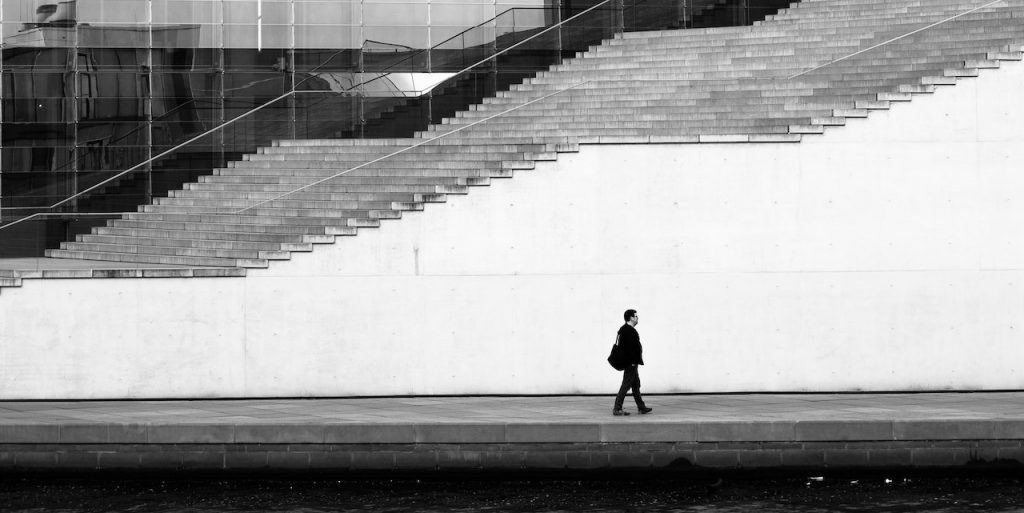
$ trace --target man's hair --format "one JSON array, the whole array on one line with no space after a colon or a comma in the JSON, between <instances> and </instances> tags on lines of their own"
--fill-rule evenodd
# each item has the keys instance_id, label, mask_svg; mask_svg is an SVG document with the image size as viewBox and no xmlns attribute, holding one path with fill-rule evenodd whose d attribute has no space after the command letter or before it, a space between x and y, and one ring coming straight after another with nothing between
<instances>
[{"instance_id":1,"label":"man's hair","mask_svg":"<svg viewBox=\"0 0 1024 513\"><path fill-rule=\"evenodd\" d=\"M623 313L624 321L628 321L636 314L636 310L632 309L628 309Z\"/></svg>"}]
</instances>

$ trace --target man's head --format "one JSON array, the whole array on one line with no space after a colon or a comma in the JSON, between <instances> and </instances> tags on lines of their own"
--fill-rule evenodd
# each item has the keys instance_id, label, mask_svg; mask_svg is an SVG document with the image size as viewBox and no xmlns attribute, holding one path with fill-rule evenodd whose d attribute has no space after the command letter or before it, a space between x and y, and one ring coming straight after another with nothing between
<instances>
[{"instance_id":1,"label":"man's head","mask_svg":"<svg viewBox=\"0 0 1024 513\"><path fill-rule=\"evenodd\" d=\"M626 323L634 327L638 322L638 316L636 310L632 309L629 309L624 312L623 316Z\"/></svg>"}]
</instances>

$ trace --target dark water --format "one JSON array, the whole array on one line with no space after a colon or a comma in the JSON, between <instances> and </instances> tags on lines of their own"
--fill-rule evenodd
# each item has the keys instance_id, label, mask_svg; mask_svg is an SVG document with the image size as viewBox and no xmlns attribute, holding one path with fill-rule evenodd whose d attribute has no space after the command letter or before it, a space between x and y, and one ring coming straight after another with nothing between
<instances>
[{"instance_id":1,"label":"dark water","mask_svg":"<svg viewBox=\"0 0 1024 513\"><path fill-rule=\"evenodd\" d=\"M679 512L1024 512L1024 475L944 476L857 475L835 476L718 476L700 477L670 476L641 473L611 476L520 475L436 474L418 476L355 478L351 475L268 475L94 474L82 475L0 474L0 511L9 512L370 512Z\"/></svg>"}]
</instances>

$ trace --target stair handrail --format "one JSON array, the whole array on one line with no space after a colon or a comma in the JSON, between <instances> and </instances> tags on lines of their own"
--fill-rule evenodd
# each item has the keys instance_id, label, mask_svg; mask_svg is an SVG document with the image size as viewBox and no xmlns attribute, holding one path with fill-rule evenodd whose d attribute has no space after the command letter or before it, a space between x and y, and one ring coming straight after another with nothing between
<instances>
[{"instance_id":1,"label":"stair handrail","mask_svg":"<svg viewBox=\"0 0 1024 513\"><path fill-rule=\"evenodd\" d=\"M469 32L494 21L512 11L519 9L536 9L538 8L515 7L511 7L491 18L466 29L442 41L427 49L421 49L410 55L376 72L383 74L362 82L352 85L344 90L349 91L383 78L390 75L392 73L383 73L397 66L424 53L435 49ZM186 102L161 115L159 120L165 119L175 112L187 106L197 102L198 98L191 98ZM39 206L31 207L0 207L0 211L7 210L28 210L46 208L54 208L60 204L55 204L54 206L48 207ZM115 141L123 140L144 128L140 126L119 137ZM325 63L329 61L341 52L335 52L325 60ZM310 75L295 85L296 87L313 77ZM58 170L66 168L72 163L69 162L58 168ZM311 73L322 67L324 63L320 63L322 64L307 73ZM378 41L368 39L363 42L371 42L384 43ZM404 45L399 45L410 49L412 48ZM88 189L82 192L88 192L93 189ZM187 144L193 141L188 141L182 144ZM279 100L273 100L269 103L272 103ZM79 157L80 160L85 157ZM160 158L159 156L153 159Z\"/></svg>"},{"instance_id":2,"label":"stair handrail","mask_svg":"<svg viewBox=\"0 0 1024 513\"><path fill-rule=\"evenodd\" d=\"M315 77L314 73L343 50L339 50L314 69L306 72L310 75L294 85L293 89L238 116L181 143L67 198L48 206L14 207L0 207L0 212L7 210L33 210L38 209L51 210L166 156L194 142L255 113L272 104L299 93L325 93L333 91L301 91L294 88ZM933 28L1007 0L993 0L987 3L893 38L883 42L789 76L787 79L793 79L913 35ZM493 54L453 74L452 78L472 69L556 28L615 0L604 0L515 44ZM95 216L118 215L114 213L92 213L62 212L56 213L38 212L0 226L0 231L33 218L56 216ZM517 8L511 8L490 19L467 29L427 49L422 50L414 56L438 47L469 31L484 25ZM332 178L391 156L389 155L339 173ZM500 113L447 133L453 133L498 116ZM584 84L584 82L519 106L523 106ZM325 179L286 193L283 197L327 180ZM387 73L368 81L357 84L346 91L392 74ZM407 148L403 152L444 136L442 135ZM384 69L389 69L412 56ZM247 207L244 211L254 207Z\"/></svg>"},{"instance_id":3,"label":"stair handrail","mask_svg":"<svg viewBox=\"0 0 1024 513\"><path fill-rule=\"evenodd\" d=\"M590 83L592 81L584 81L556 91L471 123L414 144L373 160L358 165L317 181L310 183L269 199L263 200L244 208L231 212L233 214L240 214L259 206L288 196L295 193L337 178L350 172L387 159L426 144L477 125L529 105L543 100L571 89ZM789 77L789 79L795 78L810 72L888 44L898 40L935 27L993 5L1008 0L994 0L983 5L958 14L875 45ZM456 76L489 60L485 59L459 72ZM579 14L583 14L596 7L613 0L606 0ZM543 32L530 37L540 36ZM519 44L510 47L506 50L513 48Z\"/></svg>"},{"instance_id":4,"label":"stair handrail","mask_svg":"<svg viewBox=\"0 0 1024 513\"><path fill-rule=\"evenodd\" d=\"M50 210L73 200L106 184L174 152L235 122L263 109L272 104L298 93L326 93L334 91L298 91L293 86L293 89L228 121L227 121L165 151L104 180L88 188L49 206L23 207L0 207L0 212L7 210L30 210L39 209ZM619 0L603 0L598 3L527 38L469 66L452 75L449 79L466 72L517 47L600 7ZM10 227L32 219L44 217L59 217L76 216L82 214L73 212L60 212L56 213L38 212L0 226L0 230L6 229ZM308 73L312 73L330 61L339 51L334 54ZM296 87L307 80L312 79L313 74L294 85Z\"/></svg>"},{"instance_id":5,"label":"stair handrail","mask_svg":"<svg viewBox=\"0 0 1024 513\"><path fill-rule=\"evenodd\" d=\"M425 53L435 49L471 31L491 23L510 12L519 9L535 9L537 8L514 7L505 10L491 18L466 29L442 41L427 49L421 49L413 54L409 55L394 63L376 72L379 73L384 72ZM378 76L372 79L361 82L350 87L346 90L350 90L380 79L391 74L386 72L384 75Z\"/></svg>"},{"instance_id":6,"label":"stair handrail","mask_svg":"<svg viewBox=\"0 0 1024 513\"><path fill-rule=\"evenodd\" d=\"M563 25L564 24L592 11L604 5L615 2L620 0L602 0L602 1L556 24L552 25L533 35L500 51L496 52L492 55L477 62L455 73L449 80L507 52L548 32ZM997 0L1001 2L1006 0Z\"/></svg>"},{"instance_id":7,"label":"stair handrail","mask_svg":"<svg viewBox=\"0 0 1024 513\"><path fill-rule=\"evenodd\" d=\"M592 82L588 80L574 84L500 112L438 135L372 160L358 165L308 184L304 185L282 194L256 203L239 210L231 212L231 214L240 214L264 204L283 198L295 193L337 178L351 172L419 147L451 135L532 104L539 102L556 95Z\"/></svg>"},{"instance_id":8,"label":"stair handrail","mask_svg":"<svg viewBox=\"0 0 1024 513\"><path fill-rule=\"evenodd\" d=\"M293 86L291 90L244 113L183 142L100 182L88 188L49 206L0 207L0 211L11 210L53 209L136 170L215 132L268 106L294 94L301 93L332 92L330 91L301 91L294 88L315 76L311 74ZM52 214L38 213L4 225L0 225L0 230L36 216L49 215L78 215L78 213L65 213ZM340 51L334 53L318 66L307 73L313 73L341 52Z\"/></svg>"},{"instance_id":9,"label":"stair handrail","mask_svg":"<svg viewBox=\"0 0 1024 513\"><path fill-rule=\"evenodd\" d=\"M985 4L952 16L926 26L898 36L872 46L830 61L787 77L785 79L790 80L856 56L889 44L899 40L949 22L964 16L989 7L1001 2L1005 2L1008 0L994 0Z\"/></svg>"}]
</instances>

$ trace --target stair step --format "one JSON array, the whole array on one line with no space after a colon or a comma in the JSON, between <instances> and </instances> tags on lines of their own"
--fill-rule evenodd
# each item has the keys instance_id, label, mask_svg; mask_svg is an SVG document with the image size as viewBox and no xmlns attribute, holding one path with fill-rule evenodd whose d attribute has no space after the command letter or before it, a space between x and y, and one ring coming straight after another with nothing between
<instances>
[{"instance_id":1,"label":"stair step","mask_svg":"<svg viewBox=\"0 0 1024 513\"><path fill-rule=\"evenodd\" d=\"M956 85L956 77L946 76L942 76L940 77L936 76L934 77L923 77L921 80L921 84L926 85Z\"/></svg>"},{"instance_id":2,"label":"stair step","mask_svg":"<svg viewBox=\"0 0 1024 513\"><path fill-rule=\"evenodd\" d=\"M834 126L842 126L846 124L846 118L841 116L833 116L831 117L822 117L812 118L811 125Z\"/></svg>"},{"instance_id":3,"label":"stair step","mask_svg":"<svg viewBox=\"0 0 1024 513\"><path fill-rule=\"evenodd\" d=\"M914 98L911 93L894 92L882 92L877 94L877 100L884 102L905 102L910 101Z\"/></svg>"},{"instance_id":4,"label":"stair step","mask_svg":"<svg viewBox=\"0 0 1024 513\"><path fill-rule=\"evenodd\" d=\"M289 251L217 249L194 247L177 247L142 244L104 243L82 242L66 242L61 244L61 250L138 255L146 257L153 256L230 259L247 260L289 260L291 256Z\"/></svg>"},{"instance_id":5,"label":"stair step","mask_svg":"<svg viewBox=\"0 0 1024 513\"><path fill-rule=\"evenodd\" d=\"M468 194L468 186L450 185L439 185L435 187L435 193L440 194L448 195L453 194L459 195Z\"/></svg>"},{"instance_id":6,"label":"stair step","mask_svg":"<svg viewBox=\"0 0 1024 513\"><path fill-rule=\"evenodd\" d=\"M244 232L192 230L161 228L142 228L107 226L94 228L92 235L127 237L156 238L186 238L194 240L227 241L279 244L302 244L306 245L331 243L335 242L335 235L303 234L276 234Z\"/></svg>"},{"instance_id":7,"label":"stair step","mask_svg":"<svg viewBox=\"0 0 1024 513\"><path fill-rule=\"evenodd\" d=\"M265 268L269 266L269 261L257 259L232 259L178 256L146 255L106 252L78 251L53 249L46 251L46 256L54 258L67 258L113 262L121 262L144 263L178 265L189 265L219 267L226 266L246 268Z\"/></svg>"},{"instance_id":8,"label":"stair step","mask_svg":"<svg viewBox=\"0 0 1024 513\"><path fill-rule=\"evenodd\" d=\"M1024 56L1024 52L1018 51L1011 51L1009 52L989 52L987 55L987 60L1008 61L1020 61Z\"/></svg>"},{"instance_id":9,"label":"stair step","mask_svg":"<svg viewBox=\"0 0 1024 513\"><path fill-rule=\"evenodd\" d=\"M210 249L262 251L307 252L313 251L313 244L305 242L296 243L292 242L260 242L217 239L193 239L187 236L180 236L172 237L168 234L149 233L149 236L131 235L93 234L79 235L76 242L95 244L132 244L152 246Z\"/></svg>"},{"instance_id":10,"label":"stair step","mask_svg":"<svg viewBox=\"0 0 1024 513\"><path fill-rule=\"evenodd\" d=\"M933 93L935 90L935 86L931 85L915 84L902 84L898 87L898 91L902 93L920 94Z\"/></svg>"},{"instance_id":11,"label":"stair step","mask_svg":"<svg viewBox=\"0 0 1024 513\"><path fill-rule=\"evenodd\" d=\"M414 203L422 204L423 203L442 203L447 201L447 196L443 194L417 194L414 199Z\"/></svg>"},{"instance_id":12,"label":"stair step","mask_svg":"<svg viewBox=\"0 0 1024 513\"><path fill-rule=\"evenodd\" d=\"M348 227L348 220L340 218L336 221L344 225L330 224L307 225L295 223L291 224L241 223L215 222L211 220L193 219L158 219L154 216L148 216L144 218L124 219L108 221L108 227L115 229L163 230L174 231L183 231L193 233L192 237L213 239L266 240L282 236L294 237L330 235L356 235L356 229Z\"/></svg>"},{"instance_id":13,"label":"stair step","mask_svg":"<svg viewBox=\"0 0 1024 513\"><path fill-rule=\"evenodd\" d=\"M864 118L868 117L869 109L835 109L832 114L837 117L850 118Z\"/></svg>"},{"instance_id":14,"label":"stair step","mask_svg":"<svg viewBox=\"0 0 1024 513\"><path fill-rule=\"evenodd\" d=\"M948 69L943 72L944 76L951 77L975 77L979 76L979 71L976 69L972 69L969 68L965 69Z\"/></svg>"},{"instance_id":15,"label":"stair step","mask_svg":"<svg viewBox=\"0 0 1024 513\"><path fill-rule=\"evenodd\" d=\"M889 109L891 106L890 102L885 100L877 100L873 101L868 100L864 101L859 101L855 102L855 109L872 110L880 110Z\"/></svg>"},{"instance_id":16,"label":"stair step","mask_svg":"<svg viewBox=\"0 0 1024 513\"><path fill-rule=\"evenodd\" d=\"M999 60L965 60L965 68L986 69L998 69L1001 65Z\"/></svg>"},{"instance_id":17,"label":"stair step","mask_svg":"<svg viewBox=\"0 0 1024 513\"><path fill-rule=\"evenodd\" d=\"M129 213L124 215L127 220L134 221L143 225L148 222L165 221L203 225L210 223L228 225L238 229L270 231L277 229L287 233L298 233L305 228L311 228L321 230L325 227L350 226L353 220L361 219L378 221L382 219L397 219L401 217L401 211L391 212L378 211L370 212L355 212L348 216L339 216L320 217L311 215L305 216L279 216L253 210L244 214L172 212L160 213ZM298 228L290 231L291 227Z\"/></svg>"},{"instance_id":18,"label":"stair step","mask_svg":"<svg viewBox=\"0 0 1024 513\"><path fill-rule=\"evenodd\" d=\"M789 133L794 134L820 134L824 133L824 126L820 125L791 125L789 128Z\"/></svg>"}]
</instances>

